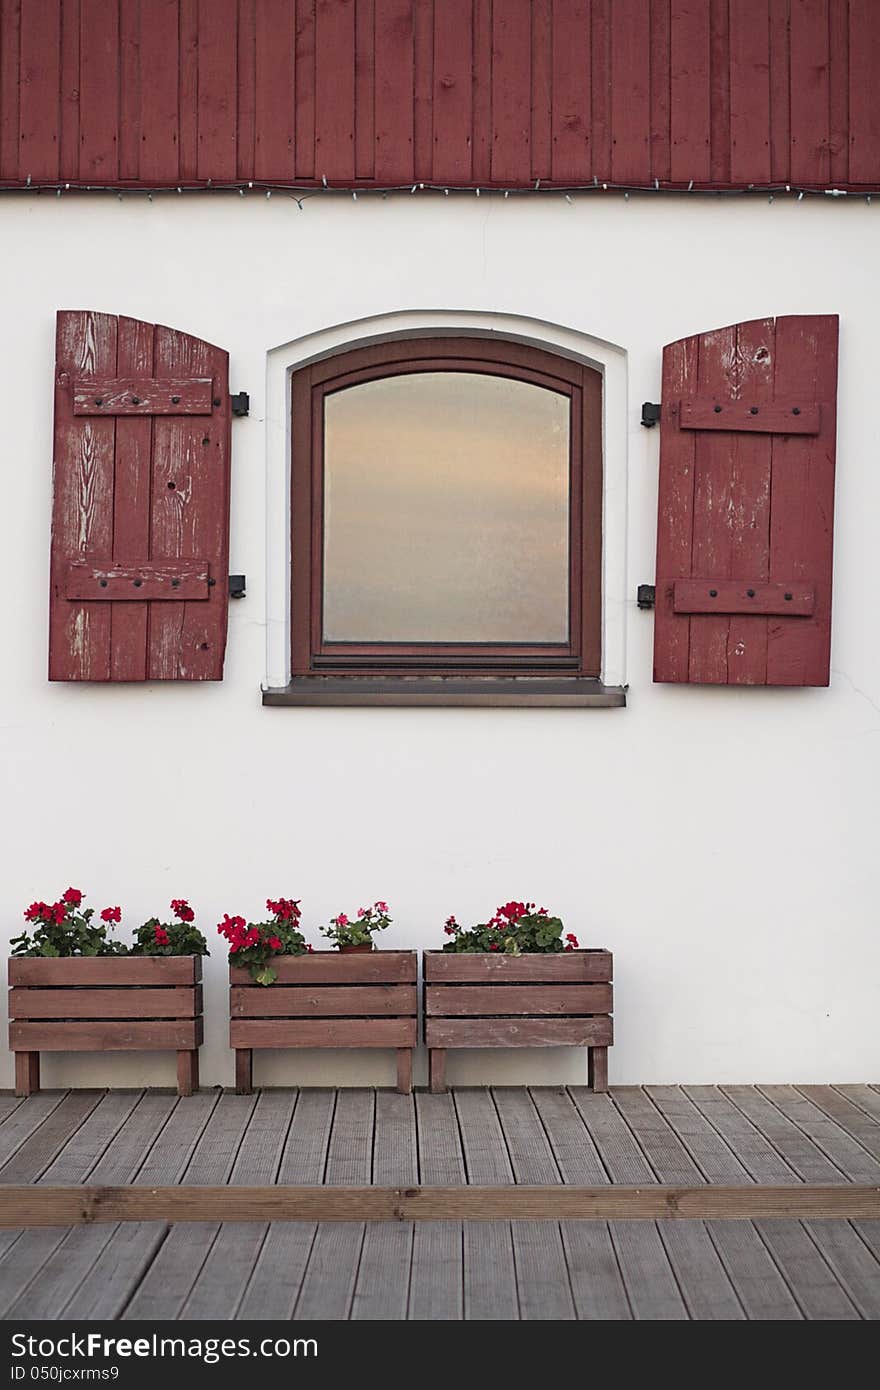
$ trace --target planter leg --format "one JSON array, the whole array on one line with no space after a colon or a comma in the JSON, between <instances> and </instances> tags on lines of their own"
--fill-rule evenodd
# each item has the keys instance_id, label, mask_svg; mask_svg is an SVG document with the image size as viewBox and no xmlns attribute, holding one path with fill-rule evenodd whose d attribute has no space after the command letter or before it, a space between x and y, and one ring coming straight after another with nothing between
<instances>
[{"instance_id":1,"label":"planter leg","mask_svg":"<svg viewBox=\"0 0 880 1390\"><path fill-rule=\"evenodd\" d=\"M15 1055L15 1095L27 1097L40 1091L40 1055L38 1051L30 1051L24 1052L16 1051Z\"/></svg>"},{"instance_id":2,"label":"planter leg","mask_svg":"<svg viewBox=\"0 0 880 1390\"><path fill-rule=\"evenodd\" d=\"M177 1087L179 1096L191 1096L199 1087L199 1063L197 1050L177 1050Z\"/></svg>"},{"instance_id":3,"label":"planter leg","mask_svg":"<svg viewBox=\"0 0 880 1390\"><path fill-rule=\"evenodd\" d=\"M607 1046L591 1046L588 1051L588 1082L593 1091L598 1093L607 1091L608 1083L608 1051Z\"/></svg>"},{"instance_id":4,"label":"planter leg","mask_svg":"<svg viewBox=\"0 0 880 1390\"><path fill-rule=\"evenodd\" d=\"M412 1090L412 1065L413 1053L411 1048L398 1048L397 1053L397 1089L399 1093L410 1094Z\"/></svg>"},{"instance_id":5,"label":"planter leg","mask_svg":"<svg viewBox=\"0 0 880 1390\"><path fill-rule=\"evenodd\" d=\"M235 1081L237 1094L250 1094L253 1088L252 1079L252 1063L253 1053L251 1048L235 1049Z\"/></svg>"},{"instance_id":6,"label":"planter leg","mask_svg":"<svg viewBox=\"0 0 880 1390\"><path fill-rule=\"evenodd\" d=\"M446 1086L445 1076L446 1062L446 1048L430 1048L429 1053L429 1077L430 1091L435 1094L445 1092Z\"/></svg>"}]
</instances>

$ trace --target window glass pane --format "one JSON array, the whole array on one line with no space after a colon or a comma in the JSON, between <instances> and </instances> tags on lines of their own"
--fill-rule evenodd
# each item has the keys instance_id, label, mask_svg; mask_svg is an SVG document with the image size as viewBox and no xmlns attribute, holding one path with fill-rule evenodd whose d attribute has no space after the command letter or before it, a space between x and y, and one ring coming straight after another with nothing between
<instances>
[{"instance_id":1,"label":"window glass pane","mask_svg":"<svg viewBox=\"0 0 880 1390\"><path fill-rule=\"evenodd\" d=\"M464 372L427 372L388 377L341 390L325 397L324 566L323 623L325 640L373 642L567 642L568 623L570 399L565 395L515 379Z\"/></svg>"}]
</instances>

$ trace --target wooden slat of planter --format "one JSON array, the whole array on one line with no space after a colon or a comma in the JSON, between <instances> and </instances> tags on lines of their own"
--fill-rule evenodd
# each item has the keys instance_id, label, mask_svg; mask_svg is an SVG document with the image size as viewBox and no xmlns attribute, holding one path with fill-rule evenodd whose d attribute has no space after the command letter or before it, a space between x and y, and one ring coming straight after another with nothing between
<instances>
[{"instance_id":1,"label":"wooden slat of planter","mask_svg":"<svg viewBox=\"0 0 880 1390\"><path fill-rule=\"evenodd\" d=\"M425 979L430 982L479 984L502 980L509 983L530 983L547 982L572 983L592 981L608 982L612 980L612 954L604 950L590 950L545 954L522 955L518 957L492 953L483 954L424 952Z\"/></svg>"},{"instance_id":2,"label":"wooden slat of planter","mask_svg":"<svg viewBox=\"0 0 880 1390\"><path fill-rule=\"evenodd\" d=\"M304 1019L232 1019L230 1025L230 1045L234 1048L284 1048L307 1047L322 1048L373 1047L416 1047L416 1020L408 1018L354 1019L344 1018L327 1021Z\"/></svg>"},{"instance_id":3,"label":"wooden slat of planter","mask_svg":"<svg viewBox=\"0 0 880 1390\"><path fill-rule=\"evenodd\" d=\"M416 1015L417 993L415 985L342 986L318 988L282 986L277 983L269 987L255 987L233 986L230 993L230 1010L233 1017L283 1018L288 1017L351 1017L384 1015L403 1016Z\"/></svg>"},{"instance_id":4,"label":"wooden slat of planter","mask_svg":"<svg viewBox=\"0 0 880 1390\"><path fill-rule=\"evenodd\" d=\"M519 1015L584 1015L609 1013L612 1008L612 987L607 984L575 985L509 985L502 983L483 986L432 985L425 991L425 1010L428 1015L454 1016Z\"/></svg>"},{"instance_id":5,"label":"wooden slat of planter","mask_svg":"<svg viewBox=\"0 0 880 1390\"><path fill-rule=\"evenodd\" d=\"M198 1016L202 1011L202 989L201 985L188 987L105 989L12 989L9 993L9 1017L15 1019L87 1019L96 1020L126 1018L165 1019L183 1019Z\"/></svg>"},{"instance_id":6,"label":"wooden slat of planter","mask_svg":"<svg viewBox=\"0 0 880 1390\"><path fill-rule=\"evenodd\" d=\"M415 983L417 976L417 952L376 951L370 954L343 954L327 951L295 957L276 958L272 963L277 973L277 985L392 983ZM230 970L230 983L262 989L275 987L254 986L247 969L232 966Z\"/></svg>"},{"instance_id":7,"label":"wooden slat of planter","mask_svg":"<svg viewBox=\"0 0 880 1390\"><path fill-rule=\"evenodd\" d=\"M11 1022L9 1026L9 1046L14 1051L195 1050L203 1041L203 1023L201 1017L191 1020L157 1020L146 1022L74 1022L53 1023Z\"/></svg>"},{"instance_id":8,"label":"wooden slat of planter","mask_svg":"<svg viewBox=\"0 0 880 1390\"><path fill-rule=\"evenodd\" d=\"M425 1040L429 1048L538 1046L608 1046L613 1040L612 1019L600 1016L592 1018L544 1018L426 1019Z\"/></svg>"},{"instance_id":9,"label":"wooden slat of planter","mask_svg":"<svg viewBox=\"0 0 880 1390\"><path fill-rule=\"evenodd\" d=\"M9 958L9 985L22 987L139 985L146 986L171 986L192 984L202 978L201 957L195 956L175 957L121 957Z\"/></svg>"}]
</instances>

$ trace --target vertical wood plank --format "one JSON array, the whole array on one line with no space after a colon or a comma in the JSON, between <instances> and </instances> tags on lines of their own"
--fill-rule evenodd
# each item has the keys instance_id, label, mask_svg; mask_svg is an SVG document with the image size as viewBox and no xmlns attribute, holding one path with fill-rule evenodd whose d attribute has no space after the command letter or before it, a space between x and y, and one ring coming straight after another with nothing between
<instances>
[{"instance_id":1,"label":"vertical wood plank","mask_svg":"<svg viewBox=\"0 0 880 1390\"><path fill-rule=\"evenodd\" d=\"M80 13L79 0L64 0L62 10L61 55L60 172L66 179L76 175L79 169L80 47ZM5 39L6 20L4 16L0 22L3 26ZM0 115L0 124L5 124L5 115ZM2 174L2 157L0 157L0 174Z\"/></svg>"},{"instance_id":2,"label":"vertical wood plank","mask_svg":"<svg viewBox=\"0 0 880 1390\"><path fill-rule=\"evenodd\" d=\"M687 1320L688 1314L655 1223L647 1221L617 1220L608 1224L633 1316L638 1320Z\"/></svg>"},{"instance_id":3,"label":"vertical wood plank","mask_svg":"<svg viewBox=\"0 0 880 1390\"><path fill-rule=\"evenodd\" d=\"M236 175L237 21L236 0L200 0L198 18L198 177L218 183L233 182Z\"/></svg>"},{"instance_id":4,"label":"vertical wood plank","mask_svg":"<svg viewBox=\"0 0 880 1390\"><path fill-rule=\"evenodd\" d=\"M255 179L256 139L257 68L256 39L257 14L262 8L253 0L238 0L237 72L237 99L236 176L240 181ZM282 175L275 175L276 181L287 181L293 178L293 7L288 5L283 18L289 21L290 84L287 93L280 98L273 110L273 124L289 127L289 145ZM284 53L285 31L283 21L279 28L278 49Z\"/></svg>"},{"instance_id":5,"label":"vertical wood plank","mask_svg":"<svg viewBox=\"0 0 880 1390\"><path fill-rule=\"evenodd\" d=\"M516 1268L520 1317L524 1320L574 1320L575 1314L567 1266L558 1222L538 1220L510 1222Z\"/></svg>"},{"instance_id":6,"label":"vertical wood plank","mask_svg":"<svg viewBox=\"0 0 880 1390\"><path fill-rule=\"evenodd\" d=\"M792 392L802 399L822 402L820 434L813 436L774 436L772 440L770 580L809 578L816 590L813 616L798 620L768 619L767 681L776 685L827 685L830 679L831 583L832 576L838 338L838 320L835 315L779 317L776 323L777 340L775 386L777 400Z\"/></svg>"},{"instance_id":7,"label":"vertical wood plank","mask_svg":"<svg viewBox=\"0 0 880 1390\"><path fill-rule=\"evenodd\" d=\"M433 111L433 156L432 181L439 183L467 183L472 173L473 55L473 0L445 0L434 12Z\"/></svg>"},{"instance_id":8,"label":"vertical wood plank","mask_svg":"<svg viewBox=\"0 0 880 1390\"><path fill-rule=\"evenodd\" d=\"M199 0L179 0L179 75L178 98L179 144L179 177L184 180L193 180L197 178L199 161L198 94Z\"/></svg>"},{"instance_id":9,"label":"vertical wood plank","mask_svg":"<svg viewBox=\"0 0 880 1390\"><path fill-rule=\"evenodd\" d=\"M656 573L656 599L654 637L654 681L687 681L689 666L690 623L685 615L675 614L673 606L674 580L691 575L696 451L694 432L681 430L678 425L678 410L680 401L697 393L700 339L692 336L667 346L663 353L663 370Z\"/></svg>"},{"instance_id":10,"label":"vertical wood plank","mask_svg":"<svg viewBox=\"0 0 880 1390\"><path fill-rule=\"evenodd\" d=\"M315 70L316 74L315 113L315 176L319 179L325 177L330 184L350 182L354 175L355 82L355 0L317 0L315 20Z\"/></svg>"},{"instance_id":11,"label":"vertical wood plank","mask_svg":"<svg viewBox=\"0 0 880 1390\"><path fill-rule=\"evenodd\" d=\"M850 6L848 1L844 4L831 3L829 7L829 78L830 100L830 177L833 184L837 185L849 182L849 18ZM874 51L880 53L880 29L878 29L877 46Z\"/></svg>"},{"instance_id":12,"label":"vertical wood plank","mask_svg":"<svg viewBox=\"0 0 880 1390\"><path fill-rule=\"evenodd\" d=\"M113 501L113 558L122 564L150 558L151 458L153 424L150 417L117 417L115 433L115 481ZM111 680L134 681L147 679L148 603L127 602L109 606L111 626ZM120 376L153 375L153 325L120 316L118 324L117 369Z\"/></svg>"},{"instance_id":13,"label":"vertical wood plank","mask_svg":"<svg viewBox=\"0 0 880 1390\"><path fill-rule=\"evenodd\" d=\"M671 29L670 0L651 0L651 159L650 174L652 180L665 181L671 179L671 123L670 100L671 68Z\"/></svg>"},{"instance_id":14,"label":"vertical wood plank","mask_svg":"<svg viewBox=\"0 0 880 1390\"><path fill-rule=\"evenodd\" d=\"M355 71L355 173L357 180L372 178L375 171L376 157L376 135L375 131L377 94L376 85L376 29L375 0L356 0Z\"/></svg>"},{"instance_id":15,"label":"vertical wood plank","mask_svg":"<svg viewBox=\"0 0 880 1390\"><path fill-rule=\"evenodd\" d=\"M770 0L756 0L748 11L742 6L732 6L730 12L730 32L731 180L739 184L769 182L772 176L770 142Z\"/></svg>"},{"instance_id":16,"label":"vertical wood plank","mask_svg":"<svg viewBox=\"0 0 880 1390\"><path fill-rule=\"evenodd\" d=\"M486 1321L519 1320L518 1290L510 1223L505 1221L467 1221L463 1223L464 1247L464 1303L465 1319L469 1321Z\"/></svg>"},{"instance_id":17,"label":"vertical wood plank","mask_svg":"<svg viewBox=\"0 0 880 1390\"><path fill-rule=\"evenodd\" d=\"M671 175L672 182L687 183L692 180L697 184L709 181L711 174L710 141L711 124L709 7L687 0L672 0L670 22L670 47Z\"/></svg>"},{"instance_id":18,"label":"vertical wood plank","mask_svg":"<svg viewBox=\"0 0 880 1390\"><path fill-rule=\"evenodd\" d=\"M117 3L107 5L106 0L80 0L81 8L80 65L80 146L79 177L85 181L112 182L119 177L119 36Z\"/></svg>"},{"instance_id":19,"label":"vertical wood plank","mask_svg":"<svg viewBox=\"0 0 880 1390\"><path fill-rule=\"evenodd\" d=\"M413 7L410 0L375 0L375 178L382 185L406 183L414 167L413 149L414 133L414 46Z\"/></svg>"},{"instance_id":20,"label":"vertical wood plank","mask_svg":"<svg viewBox=\"0 0 880 1390\"><path fill-rule=\"evenodd\" d=\"M115 374L117 353L117 318L83 311L59 311L56 326L56 377L53 480L54 488L52 533L49 680L108 680L110 676L110 605L103 603L73 603L64 598L64 572L69 560L106 557L112 550L115 422L111 419L73 418L70 380L76 375Z\"/></svg>"},{"instance_id":21,"label":"vertical wood plank","mask_svg":"<svg viewBox=\"0 0 880 1390\"><path fill-rule=\"evenodd\" d=\"M352 1321L371 1320L405 1320L407 1313L415 1222L373 1221L367 1223L354 1292L351 1313Z\"/></svg>"},{"instance_id":22,"label":"vertical wood plank","mask_svg":"<svg viewBox=\"0 0 880 1390\"><path fill-rule=\"evenodd\" d=\"M530 168L531 152L531 39L530 8L528 0L509 0L502 6L494 5L492 12L492 154L491 177L494 184L522 182L522 170Z\"/></svg>"},{"instance_id":23,"label":"vertical wood plank","mask_svg":"<svg viewBox=\"0 0 880 1390\"><path fill-rule=\"evenodd\" d=\"M532 180L549 179L552 175L552 64L553 56L551 0L533 0L531 11L531 51L532 59L530 104L531 108L531 164L530 173Z\"/></svg>"},{"instance_id":24,"label":"vertical wood plank","mask_svg":"<svg viewBox=\"0 0 880 1390\"><path fill-rule=\"evenodd\" d=\"M801 1320L802 1316L800 1309L753 1225L750 1221L732 1219L723 1221L709 1221L705 1224L749 1320Z\"/></svg>"},{"instance_id":25,"label":"vertical wood plank","mask_svg":"<svg viewBox=\"0 0 880 1390\"><path fill-rule=\"evenodd\" d=\"M61 0L46 0L41 5L23 4L20 14L20 146L19 160L20 177L38 182L54 180L59 177L59 109L61 45Z\"/></svg>"},{"instance_id":26,"label":"vertical wood plank","mask_svg":"<svg viewBox=\"0 0 880 1390\"><path fill-rule=\"evenodd\" d=\"M791 103L791 181L801 183L826 183L830 175L830 116L828 0L791 0L790 29L791 72L790 77Z\"/></svg>"},{"instance_id":27,"label":"vertical wood plank","mask_svg":"<svg viewBox=\"0 0 880 1390\"><path fill-rule=\"evenodd\" d=\"M319 1223L295 1309L295 1319L300 1321L317 1320L345 1320L350 1316L353 1294L365 1236L365 1225L361 1222L340 1222Z\"/></svg>"},{"instance_id":28,"label":"vertical wood plank","mask_svg":"<svg viewBox=\"0 0 880 1390\"><path fill-rule=\"evenodd\" d=\"M590 8L587 0L553 0L552 21L552 69L551 73L552 119L551 178L558 183L586 183L591 175L591 140L590 121L591 97Z\"/></svg>"},{"instance_id":29,"label":"vertical wood plank","mask_svg":"<svg viewBox=\"0 0 880 1390\"><path fill-rule=\"evenodd\" d=\"M311 1251L317 1227L315 1223L299 1222L276 1222L271 1224L236 1314L239 1320L264 1320L287 1321L291 1319Z\"/></svg>"},{"instance_id":30,"label":"vertical wood plank","mask_svg":"<svg viewBox=\"0 0 880 1390\"><path fill-rule=\"evenodd\" d=\"M859 1315L829 1266L816 1247L801 1222L792 1219L756 1220L755 1227L793 1293L806 1318L812 1320L858 1320Z\"/></svg>"},{"instance_id":31,"label":"vertical wood plank","mask_svg":"<svg viewBox=\"0 0 880 1390\"><path fill-rule=\"evenodd\" d=\"M790 45L789 40L788 15L789 0L770 0L770 146L771 178L773 182L787 182L792 178L791 163Z\"/></svg>"},{"instance_id":32,"label":"vertical wood plank","mask_svg":"<svg viewBox=\"0 0 880 1390\"><path fill-rule=\"evenodd\" d=\"M849 0L849 178L852 182L878 184L877 152L880 147L880 104L877 100L876 81L876 55L880 49L880 7L872 0Z\"/></svg>"},{"instance_id":33,"label":"vertical wood plank","mask_svg":"<svg viewBox=\"0 0 880 1390\"><path fill-rule=\"evenodd\" d=\"M560 1222L560 1227L576 1313L578 1320L631 1320L632 1315L608 1227L607 1222L580 1220Z\"/></svg>"},{"instance_id":34,"label":"vertical wood plank","mask_svg":"<svg viewBox=\"0 0 880 1390\"><path fill-rule=\"evenodd\" d=\"M433 148L434 116L432 100L434 76L434 36L433 18L435 7L434 0L425 0L414 6L414 48L413 117L414 121L413 172L415 180L430 183L433 179Z\"/></svg>"},{"instance_id":35,"label":"vertical wood plank","mask_svg":"<svg viewBox=\"0 0 880 1390\"><path fill-rule=\"evenodd\" d=\"M730 114L731 110L729 52L729 0L710 0L710 85L711 107L711 178L713 182L726 183L730 178Z\"/></svg>"},{"instance_id":36,"label":"vertical wood plank","mask_svg":"<svg viewBox=\"0 0 880 1390\"><path fill-rule=\"evenodd\" d=\"M137 180L139 171L139 156L142 103L141 92L140 30L141 26L141 0L119 0L120 85L119 90L119 180ZM163 61L167 67L167 57Z\"/></svg>"},{"instance_id":37,"label":"vertical wood plank","mask_svg":"<svg viewBox=\"0 0 880 1390\"><path fill-rule=\"evenodd\" d=\"M415 1223L409 1296L408 1319L413 1320L460 1320L463 1315L463 1242L462 1223L453 1221L421 1221Z\"/></svg>"},{"instance_id":38,"label":"vertical wood plank","mask_svg":"<svg viewBox=\"0 0 880 1390\"><path fill-rule=\"evenodd\" d=\"M720 1258L701 1221L658 1221L657 1228L689 1313L692 1320L743 1320L744 1313Z\"/></svg>"},{"instance_id":39,"label":"vertical wood plank","mask_svg":"<svg viewBox=\"0 0 880 1390\"><path fill-rule=\"evenodd\" d=\"M457 1088L453 1096L460 1130L468 1183L486 1185L505 1184L514 1180L504 1134L490 1093L487 1089Z\"/></svg>"},{"instance_id":40,"label":"vertical wood plank","mask_svg":"<svg viewBox=\"0 0 880 1390\"><path fill-rule=\"evenodd\" d=\"M282 1184L295 1185L321 1184L324 1180L326 1158L336 1100L335 1090L317 1090L300 1091L294 1114L285 1141L280 1160L277 1181Z\"/></svg>"},{"instance_id":41,"label":"vertical wood plank","mask_svg":"<svg viewBox=\"0 0 880 1390\"><path fill-rule=\"evenodd\" d=\"M256 125L254 175L257 180L282 181L294 178L295 106L296 98L295 75L295 10L288 0L262 0L255 11L256 29Z\"/></svg>"},{"instance_id":42,"label":"vertical wood plank","mask_svg":"<svg viewBox=\"0 0 880 1390\"><path fill-rule=\"evenodd\" d=\"M611 180L617 183L637 183L643 180L649 164L650 96L650 78L649 11L642 0L615 0L613 11L614 22L611 43Z\"/></svg>"},{"instance_id":43,"label":"vertical wood plank","mask_svg":"<svg viewBox=\"0 0 880 1390\"><path fill-rule=\"evenodd\" d=\"M377 1091L375 1103L375 1131L373 1153L373 1182L382 1186L411 1186L418 1183L418 1163L415 1110L412 1095L386 1091Z\"/></svg>"},{"instance_id":44,"label":"vertical wood plank","mask_svg":"<svg viewBox=\"0 0 880 1390\"><path fill-rule=\"evenodd\" d=\"M372 1162L375 1115L375 1096L373 1091L362 1089L345 1089L338 1092L329 1145L324 1180L328 1185L369 1185L372 1181Z\"/></svg>"},{"instance_id":45,"label":"vertical wood plank","mask_svg":"<svg viewBox=\"0 0 880 1390\"><path fill-rule=\"evenodd\" d=\"M431 1095L420 1091L416 1096L420 1182L424 1185L462 1185L467 1181L456 1112L450 1095Z\"/></svg>"},{"instance_id":46,"label":"vertical wood plank","mask_svg":"<svg viewBox=\"0 0 880 1390\"><path fill-rule=\"evenodd\" d=\"M21 0L0 0L0 178L6 180L25 179L27 174L21 172L20 157L20 118L21 106L20 71Z\"/></svg>"},{"instance_id":47,"label":"vertical wood plank","mask_svg":"<svg viewBox=\"0 0 880 1390\"><path fill-rule=\"evenodd\" d=\"M486 183L491 179L492 152L492 0L473 0L473 166L472 177L476 184Z\"/></svg>"},{"instance_id":48,"label":"vertical wood plank","mask_svg":"<svg viewBox=\"0 0 880 1390\"><path fill-rule=\"evenodd\" d=\"M315 92L316 70L315 41L315 0L296 0L295 71L294 87L296 128L295 169L297 178L313 178L315 170Z\"/></svg>"}]
</instances>

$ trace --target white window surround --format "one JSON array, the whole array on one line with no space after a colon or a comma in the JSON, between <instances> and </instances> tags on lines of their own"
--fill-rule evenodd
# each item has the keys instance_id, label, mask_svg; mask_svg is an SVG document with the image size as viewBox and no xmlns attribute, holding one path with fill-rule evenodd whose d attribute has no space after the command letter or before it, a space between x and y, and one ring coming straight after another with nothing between
<instances>
[{"instance_id":1,"label":"white window surround","mask_svg":"<svg viewBox=\"0 0 880 1390\"><path fill-rule=\"evenodd\" d=\"M626 606L627 453L627 356L621 348L567 327L515 315L462 311L404 311L362 319L316 331L271 349L267 355L266 446L267 663L265 689L283 689L290 680L290 516L291 374L299 368L334 354L374 343L432 335L491 336L544 349L587 364L603 373L603 549L602 682L609 686L625 686Z\"/></svg>"}]
</instances>

